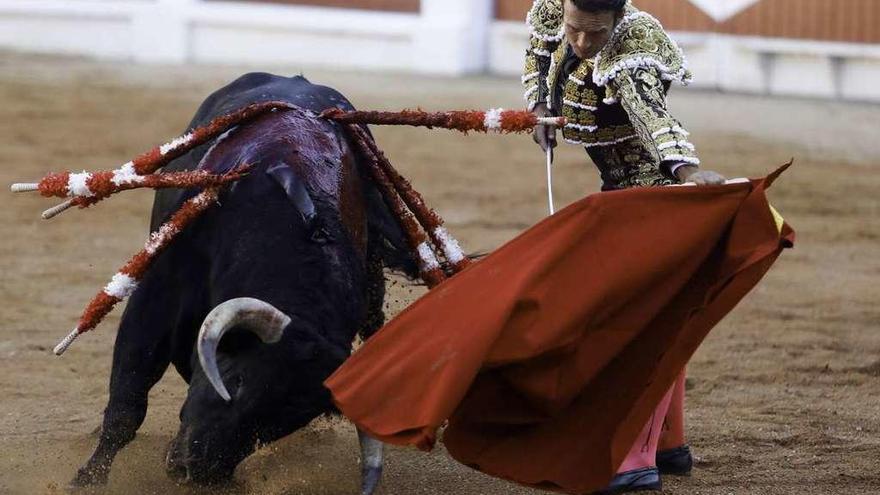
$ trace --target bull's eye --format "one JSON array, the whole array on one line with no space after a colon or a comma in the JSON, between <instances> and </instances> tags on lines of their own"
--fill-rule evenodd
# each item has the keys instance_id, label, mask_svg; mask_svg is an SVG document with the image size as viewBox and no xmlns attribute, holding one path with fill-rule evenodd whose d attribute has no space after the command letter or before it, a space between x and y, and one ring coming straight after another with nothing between
<instances>
[{"instance_id":1,"label":"bull's eye","mask_svg":"<svg viewBox=\"0 0 880 495\"><path fill-rule=\"evenodd\" d=\"M307 226L308 235L310 240L318 244L326 244L331 242L334 240L332 235L328 229L317 219Z\"/></svg>"},{"instance_id":2,"label":"bull's eye","mask_svg":"<svg viewBox=\"0 0 880 495\"><path fill-rule=\"evenodd\" d=\"M241 395L241 392L244 386L244 378L241 374L237 374L230 377L226 380L227 388L229 392L231 397L237 397Z\"/></svg>"}]
</instances>

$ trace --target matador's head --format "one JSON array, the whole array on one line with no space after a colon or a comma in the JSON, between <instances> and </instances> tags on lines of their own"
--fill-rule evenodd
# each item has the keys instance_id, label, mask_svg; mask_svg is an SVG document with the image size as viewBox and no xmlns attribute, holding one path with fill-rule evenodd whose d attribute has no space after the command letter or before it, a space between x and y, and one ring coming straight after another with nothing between
<instances>
[{"instance_id":1,"label":"matador's head","mask_svg":"<svg viewBox=\"0 0 880 495\"><path fill-rule=\"evenodd\" d=\"M564 15L565 35L575 54L582 59L593 58L608 43L615 28L623 15L627 0L563 0L564 6Z\"/></svg>"}]
</instances>

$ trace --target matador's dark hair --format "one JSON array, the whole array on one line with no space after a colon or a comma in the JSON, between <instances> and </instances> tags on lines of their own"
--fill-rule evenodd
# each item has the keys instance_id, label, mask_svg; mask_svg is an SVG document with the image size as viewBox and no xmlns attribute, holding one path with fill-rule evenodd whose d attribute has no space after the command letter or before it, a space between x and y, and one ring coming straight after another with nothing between
<instances>
[{"instance_id":1,"label":"matador's dark hair","mask_svg":"<svg viewBox=\"0 0 880 495\"><path fill-rule=\"evenodd\" d=\"M619 11L623 10L626 4L626 0L567 0L572 2L577 8L588 12L611 11Z\"/></svg>"}]
</instances>

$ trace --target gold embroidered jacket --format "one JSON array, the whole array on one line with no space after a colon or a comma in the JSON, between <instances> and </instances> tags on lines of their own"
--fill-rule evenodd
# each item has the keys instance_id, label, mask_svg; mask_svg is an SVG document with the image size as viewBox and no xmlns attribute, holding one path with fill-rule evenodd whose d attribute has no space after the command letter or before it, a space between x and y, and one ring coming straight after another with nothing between
<instances>
[{"instance_id":1,"label":"gold embroidered jacket","mask_svg":"<svg viewBox=\"0 0 880 495\"><path fill-rule=\"evenodd\" d=\"M667 111L666 94L672 81L686 84L691 78L682 52L654 17L627 4L625 12L606 45L595 58L580 61L564 82L562 66L569 48L564 35L563 0L536 0L526 19L531 35L522 79L530 109L539 103L546 103L554 113L568 117L568 123L562 131L563 137L568 143L584 145L601 172L606 189L675 183L671 168L679 164L699 165L694 146L688 140L689 133Z\"/></svg>"}]
</instances>

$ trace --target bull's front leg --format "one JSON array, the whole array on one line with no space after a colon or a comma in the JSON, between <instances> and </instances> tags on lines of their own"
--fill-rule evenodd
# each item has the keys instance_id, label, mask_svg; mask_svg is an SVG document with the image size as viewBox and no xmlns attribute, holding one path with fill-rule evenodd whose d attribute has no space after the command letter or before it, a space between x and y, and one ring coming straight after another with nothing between
<instances>
[{"instance_id":1,"label":"bull's front leg","mask_svg":"<svg viewBox=\"0 0 880 495\"><path fill-rule=\"evenodd\" d=\"M385 321L385 315L383 310L385 295L385 288L384 267L376 241L371 237L368 247L366 273L367 280L366 287L366 297L367 313L359 333L364 340L368 340L382 327ZM361 453L361 495L372 495L378 486L382 478L384 458L384 444L380 441L373 438L358 427L358 435Z\"/></svg>"},{"instance_id":2,"label":"bull's front leg","mask_svg":"<svg viewBox=\"0 0 880 495\"><path fill-rule=\"evenodd\" d=\"M72 488L106 484L112 463L117 453L134 438L146 415L149 391L162 376L170 361L171 351L172 317L176 312L171 310L174 303L168 286L163 287L157 277L148 275L132 296L121 321L114 349L108 403L105 409L98 445L90 458L79 470L70 484Z\"/></svg>"}]
</instances>

